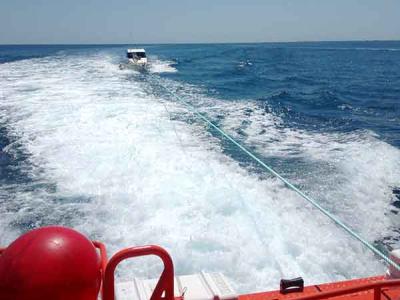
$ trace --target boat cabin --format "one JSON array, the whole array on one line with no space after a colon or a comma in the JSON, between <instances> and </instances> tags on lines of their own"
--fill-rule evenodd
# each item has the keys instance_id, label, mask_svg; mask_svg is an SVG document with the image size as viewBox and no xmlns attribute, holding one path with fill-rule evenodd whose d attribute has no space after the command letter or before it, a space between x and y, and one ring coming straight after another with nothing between
<instances>
[{"instance_id":1,"label":"boat cabin","mask_svg":"<svg viewBox=\"0 0 400 300\"><path fill-rule=\"evenodd\" d=\"M127 52L127 58L130 59L134 59L139 60L143 58L146 58L146 54L144 49L128 49Z\"/></svg>"}]
</instances>

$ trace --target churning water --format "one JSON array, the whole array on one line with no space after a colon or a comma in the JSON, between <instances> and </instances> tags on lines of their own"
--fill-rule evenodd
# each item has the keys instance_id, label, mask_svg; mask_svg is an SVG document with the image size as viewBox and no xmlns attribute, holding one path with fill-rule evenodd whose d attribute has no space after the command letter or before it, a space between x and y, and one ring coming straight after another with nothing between
<instances>
[{"instance_id":1,"label":"churning water","mask_svg":"<svg viewBox=\"0 0 400 300\"><path fill-rule=\"evenodd\" d=\"M266 173L237 148L195 117L178 99L189 102L219 126L378 247L385 250L400 246L400 43L394 42L337 43L247 44L211 45L146 45L151 64L146 73L118 69L127 46L0 46L0 243L6 245L23 232L36 227L53 224L71 226L107 244L110 254L123 247L153 243L166 247L173 256L177 274L195 273L202 270L223 272L240 292L276 288L281 277L303 276L307 284L383 273L385 266L357 242L277 180ZM158 260L141 260L140 264L120 269L120 277L127 279L131 276L155 276L160 269Z\"/></svg>"}]
</instances>

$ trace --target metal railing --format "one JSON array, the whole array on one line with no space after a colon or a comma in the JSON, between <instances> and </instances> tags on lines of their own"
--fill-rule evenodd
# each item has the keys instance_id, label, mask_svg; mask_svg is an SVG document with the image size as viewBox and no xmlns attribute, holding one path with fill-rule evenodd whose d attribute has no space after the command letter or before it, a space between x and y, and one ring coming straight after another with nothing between
<instances>
[{"instance_id":1,"label":"metal railing","mask_svg":"<svg viewBox=\"0 0 400 300\"><path fill-rule=\"evenodd\" d=\"M103 300L115 300L115 288L114 275L116 267L120 262L129 258L152 255L157 256L163 261L164 269L154 290L150 300L174 300L174 271L173 262L167 251L158 246L152 245L147 246L133 247L122 250L118 252L108 261L105 272L103 284Z\"/></svg>"}]
</instances>

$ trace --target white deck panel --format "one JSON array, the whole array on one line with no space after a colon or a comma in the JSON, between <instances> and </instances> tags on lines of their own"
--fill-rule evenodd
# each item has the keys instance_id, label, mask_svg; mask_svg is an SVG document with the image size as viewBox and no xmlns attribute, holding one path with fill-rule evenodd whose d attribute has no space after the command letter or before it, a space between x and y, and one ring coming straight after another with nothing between
<instances>
[{"instance_id":1,"label":"white deck panel","mask_svg":"<svg viewBox=\"0 0 400 300\"><path fill-rule=\"evenodd\" d=\"M181 296L184 292L184 300L213 300L217 298L224 300L236 299L237 295L226 279L224 275L220 273L207 273L203 272L199 274L191 275L176 276L174 280L174 296L176 297ZM117 300L149 300L158 279L143 280L135 278L132 281L116 283L116 296Z\"/></svg>"}]
</instances>

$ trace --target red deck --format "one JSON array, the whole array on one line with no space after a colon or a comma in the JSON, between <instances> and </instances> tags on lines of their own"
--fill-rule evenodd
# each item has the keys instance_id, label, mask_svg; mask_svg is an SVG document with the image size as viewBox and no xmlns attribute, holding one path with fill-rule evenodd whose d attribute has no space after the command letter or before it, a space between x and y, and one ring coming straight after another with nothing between
<instances>
[{"instance_id":1,"label":"red deck","mask_svg":"<svg viewBox=\"0 0 400 300\"><path fill-rule=\"evenodd\" d=\"M382 275L376 277L371 277L346 281L315 285L305 287L303 292L296 292L287 294L283 294L278 291L256 293L239 296L239 300L268 300L307 299L331 299L372 300L382 299L389 300L400 300L400 280L392 281L391 286L381 286L375 295L375 289L379 288L372 286L376 283L381 282L385 279ZM333 292L338 294L338 292L343 291L342 295L334 296ZM365 287L360 291L355 291L362 286ZM333 294L328 295L329 292Z\"/></svg>"},{"instance_id":2,"label":"red deck","mask_svg":"<svg viewBox=\"0 0 400 300\"><path fill-rule=\"evenodd\" d=\"M301 292L296 292L283 294L279 291L264 292L242 295L234 300L306 300L329 299L354 300L400 300L400 279L387 279L383 276L372 277L345 281L308 286ZM101 277L102 284L101 291L103 300L114 300L114 273L115 269L120 262L126 259L139 256L154 255L160 257L164 265L164 269L150 300L183 300L184 297L174 298L174 275L172 259L165 250L157 246L147 246L135 247L124 249L115 254L109 261L107 258L106 249L102 243L98 242L93 242L94 246L99 250ZM13 297L4 299L23 299ZM0 248L0 257L4 250ZM220 299L216 295L215 300ZM2 297L0 292L0 298Z\"/></svg>"}]
</instances>

